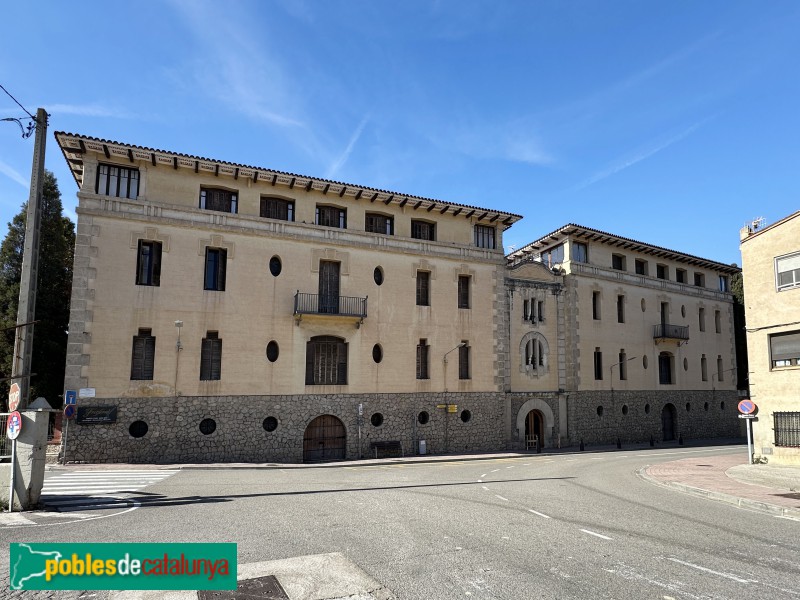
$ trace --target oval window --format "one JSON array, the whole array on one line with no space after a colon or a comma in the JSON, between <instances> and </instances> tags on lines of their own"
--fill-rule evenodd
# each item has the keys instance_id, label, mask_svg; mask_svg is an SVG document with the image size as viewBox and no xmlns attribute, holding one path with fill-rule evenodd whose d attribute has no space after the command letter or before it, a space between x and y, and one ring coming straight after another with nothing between
<instances>
[{"instance_id":1,"label":"oval window","mask_svg":"<svg viewBox=\"0 0 800 600\"><path fill-rule=\"evenodd\" d=\"M623 415L627 415L629 410L627 405L623 405L622 408L622 413Z\"/></svg>"},{"instance_id":2,"label":"oval window","mask_svg":"<svg viewBox=\"0 0 800 600\"><path fill-rule=\"evenodd\" d=\"M213 433L216 429L216 421L210 418L206 418L201 421L199 425L199 431L205 435L209 435Z\"/></svg>"},{"instance_id":3,"label":"oval window","mask_svg":"<svg viewBox=\"0 0 800 600\"><path fill-rule=\"evenodd\" d=\"M276 277L281 273L282 269L282 263L279 257L276 255L271 258L269 262L269 268L272 275Z\"/></svg>"},{"instance_id":4,"label":"oval window","mask_svg":"<svg viewBox=\"0 0 800 600\"><path fill-rule=\"evenodd\" d=\"M272 432L276 430L278 426L278 420L274 417L270 416L270 417L265 418L262 424L264 430L268 432Z\"/></svg>"},{"instance_id":5,"label":"oval window","mask_svg":"<svg viewBox=\"0 0 800 600\"><path fill-rule=\"evenodd\" d=\"M602 417L604 411L603 406L598 406L596 410L598 416Z\"/></svg>"},{"instance_id":6,"label":"oval window","mask_svg":"<svg viewBox=\"0 0 800 600\"><path fill-rule=\"evenodd\" d=\"M132 423L129 427L129 432L132 437L136 438L140 438L145 436L148 431L148 427L147 423L141 420L137 420Z\"/></svg>"},{"instance_id":7,"label":"oval window","mask_svg":"<svg viewBox=\"0 0 800 600\"><path fill-rule=\"evenodd\" d=\"M382 361L383 355L382 347L378 344L374 344L372 351L372 356L375 363L379 363Z\"/></svg>"},{"instance_id":8,"label":"oval window","mask_svg":"<svg viewBox=\"0 0 800 600\"><path fill-rule=\"evenodd\" d=\"M463 410L460 415L460 418L462 422L466 423L470 421L472 416L471 411L467 410Z\"/></svg>"},{"instance_id":9,"label":"oval window","mask_svg":"<svg viewBox=\"0 0 800 600\"><path fill-rule=\"evenodd\" d=\"M384 416L380 413L374 413L371 417L370 422L371 420L371 423L374 427L378 427L382 425L384 421Z\"/></svg>"},{"instance_id":10,"label":"oval window","mask_svg":"<svg viewBox=\"0 0 800 600\"><path fill-rule=\"evenodd\" d=\"M643 368L646 369L648 368L648 358L646 355L642 357L642 360Z\"/></svg>"},{"instance_id":11,"label":"oval window","mask_svg":"<svg viewBox=\"0 0 800 600\"><path fill-rule=\"evenodd\" d=\"M383 283L384 279L384 275L383 270L379 267L375 267L374 272L374 279L375 283L379 286Z\"/></svg>"},{"instance_id":12,"label":"oval window","mask_svg":"<svg viewBox=\"0 0 800 600\"><path fill-rule=\"evenodd\" d=\"M418 415L418 422L419 424L424 425L428 423L429 421L429 413L426 411L421 411Z\"/></svg>"},{"instance_id":13,"label":"oval window","mask_svg":"<svg viewBox=\"0 0 800 600\"><path fill-rule=\"evenodd\" d=\"M270 362L274 362L278 359L279 353L279 347L276 341L273 340L268 343L266 350L266 356Z\"/></svg>"},{"instance_id":14,"label":"oval window","mask_svg":"<svg viewBox=\"0 0 800 600\"><path fill-rule=\"evenodd\" d=\"M650 412L650 406L648 402L647 404L645 404L644 410L645 414L649 414Z\"/></svg>"}]
</instances>

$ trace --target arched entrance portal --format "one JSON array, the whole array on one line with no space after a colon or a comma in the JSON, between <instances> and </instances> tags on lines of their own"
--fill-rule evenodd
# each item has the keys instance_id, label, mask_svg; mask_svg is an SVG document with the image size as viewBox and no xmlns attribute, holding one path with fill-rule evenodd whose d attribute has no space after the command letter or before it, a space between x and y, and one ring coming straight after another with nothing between
<instances>
[{"instance_id":1,"label":"arched entrance portal","mask_svg":"<svg viewBox=\"0 0 800 600\"><path fill-rule=\"evenodd\" d=\"M314 462L338 460L344 460L346 456L346 433L343 423L333 415L321 415L310 422L305 431L303 443L303 462Z\"/></svg>"},{"instance_id":2,"label":"arched entrance portal","mask_svg":"<svg viewBox=\"0 0 800 600\"><path fill-rule=\"evenodd\" d=\"M528 412L525 421L525 431L526 449L539 449L543 447L544 439L544 418L541 412L537 410L532 410Z\"/></svg>"},{"instance_id":3,"label":"arched entrance portal","mask_svg":"<svg viewBox=\"0 0 800 600\"><path fill-rule=\"evenodd\" d=\"M671 441L675 439L675 434L677 426L677 411L674 405L669 403L664 406L662 413L662 436L664 441Z\"/></svg>"},{"instance_id":4,"label":"arched entrance portal","mask_svg":"<svg viewBox=\"0 0 800 600\"><path fill-rule=\"evenodd\" d=\"M554 435L555 420L553 412L548 402L540 398L534 398L525 402L517 412L516 423L516 431L512 432L513 437L517 439L523 447L527 447L527 436L532 435L539 435L539 448L549 447L558 442Z\"/></svg>"}]
</instances>

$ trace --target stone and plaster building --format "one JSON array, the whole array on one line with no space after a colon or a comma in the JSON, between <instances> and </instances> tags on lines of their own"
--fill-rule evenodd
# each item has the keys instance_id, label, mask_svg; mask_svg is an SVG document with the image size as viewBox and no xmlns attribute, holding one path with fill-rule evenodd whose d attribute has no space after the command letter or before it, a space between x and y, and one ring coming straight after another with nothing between
<instances>
[{"instance_id":1,"label":"stone and plaster building","mask_svg":"<svg viewBox=\"0 0 800 600\"><path fill-rule=\"evenodd\" d=\"M736 368L730 278L738 268L570 223L509 254L509 271L533 262L560 274L558 348L564 354L558 358L558 385L559 425L553 424L553 437L591 443L615 441L673 440L680 438L734 437L741 435L737 415Z\"/></svg>"},{"instance_id":2,"label":"stone and plaster building","mask_svg":"<svg viewBox=\"0 0 800 600\"><path fill-rule=\"evenodd\" d=\"M417 452L423 439L428 452L480 451L614 440L729 435L731 382L724 376L733 365L728 293L711 288L735 269L633 241L627 258L669 263L670 273L684 265L706 279L697 286L610 269L604 254L615 242L586 236L591 230L569 226L544 239L558 240L564 255L540 241L504 258L502 233L521 218L510 213L60 132L55 136L78 184L78 223L65 389L82 390L77 426L70 428L70 459L80 461L313 461L374 456L376 442L399 442L406 454ZM591 376L594 347L606 351L605 376L618 352L652 361L642 374L625 362L627 377L611 388ZM614 327L611 311L596 323L585 295L596 289L603 294L604 310L613 310L614 295L626 294L627 324ZM706 309L709 331L692 337L674 332L676 310L688 322ZM673 415L671 430L663 424L663 406L695 408L691 418ZM671 382L657 382L660 354L670 355ZM588 245L592 262L574 260L574 241ZM653 337L652 329L666 309L665 335ZM633 318L640 299L649 311ZM709 363L700 378L700 355Z\"/></svg>"},{"instance_id":3,"label":"stone and plaster building","mask_svg":"<svg viewBox=\"0 0 800 600\"><path fill-rule=\"evenodd\" d=\"M757 221L741 230L742 269L747 320L747 337L749 368L750 396L758 408L757 419L753 420L754 454L767 459L771 463L800 465L800 332L800 211L768 226Z\"/></svg>"}]
</instances>

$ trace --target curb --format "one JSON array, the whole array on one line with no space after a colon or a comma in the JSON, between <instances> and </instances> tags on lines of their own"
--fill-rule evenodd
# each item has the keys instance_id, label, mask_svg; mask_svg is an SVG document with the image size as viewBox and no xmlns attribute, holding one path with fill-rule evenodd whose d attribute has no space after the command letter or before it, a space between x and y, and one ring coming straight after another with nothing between
<instances>
[{"instance_id":1,"label":"curb","mask_svg":"<svg viewBox=\"0 0 800 600\"><path fill-rule=\"evenodd\" d=\"M767 503L740 497L725 493L703 489L676 482L663 481L648 474L647 470L651 465L640 468L636 473L642 479L652 484L700 497L733 505L739 508L765 513L777 517L785 517L800 520L800 509L787 508Z\"/></svg>"}]
</instances>

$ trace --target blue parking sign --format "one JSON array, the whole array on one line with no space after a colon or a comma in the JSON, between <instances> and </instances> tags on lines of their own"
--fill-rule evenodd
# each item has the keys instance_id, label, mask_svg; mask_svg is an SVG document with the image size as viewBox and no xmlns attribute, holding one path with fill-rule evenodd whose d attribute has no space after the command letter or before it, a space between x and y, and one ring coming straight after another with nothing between
<instances>
[{"instance_id":1,"label":"blue parking sign","mask_svg":"<svg viewBox=\"0 0 800 600\"><path fill-rule=\"evenodd\" d=\"M74 390L66 390L65 395L65 405L76 405L77 401L77 392Z\"/></svg>"}]
</instances>

